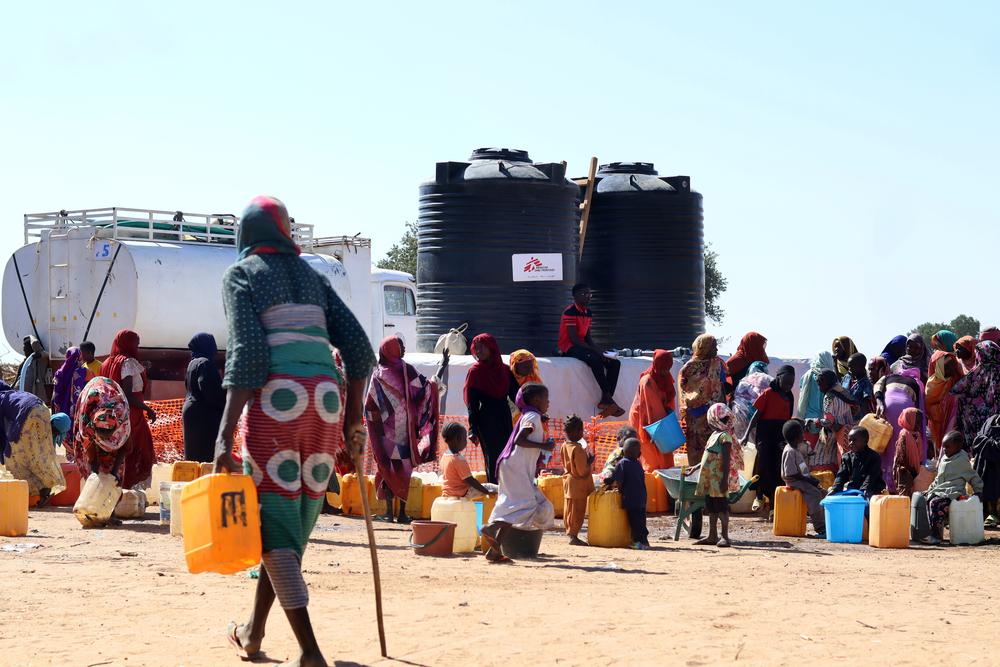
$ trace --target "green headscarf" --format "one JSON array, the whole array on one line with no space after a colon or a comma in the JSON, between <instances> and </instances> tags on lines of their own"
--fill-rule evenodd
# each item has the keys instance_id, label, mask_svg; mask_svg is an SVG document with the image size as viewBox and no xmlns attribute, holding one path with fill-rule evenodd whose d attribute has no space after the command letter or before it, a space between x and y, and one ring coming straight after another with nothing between
<instances>
[{"instance_id":1,"label":"green headscarf","mask_svg":"<svg viewBox=\"0 0 1000 667\"><path fill-rule=\"evenodd\" d=\"M275 197L259 196L253 199L243 213L238 231L237 244L240 260L252 254L300 254L300 249L291 238L291 223L285 205Z\"/></svg>"},{"instance_id":2,"label":"green headscarf","mask_svg":"<svg viewBox=\"0 0 1000 667\"><path fill-rule=\"evenodd\" d=\"M949 353L953 353L955 345L958 339L956 334L948 330L941 330L932 336L931 340L932 346L936 346L937 348Z\"/></svg>"}]
</instances>

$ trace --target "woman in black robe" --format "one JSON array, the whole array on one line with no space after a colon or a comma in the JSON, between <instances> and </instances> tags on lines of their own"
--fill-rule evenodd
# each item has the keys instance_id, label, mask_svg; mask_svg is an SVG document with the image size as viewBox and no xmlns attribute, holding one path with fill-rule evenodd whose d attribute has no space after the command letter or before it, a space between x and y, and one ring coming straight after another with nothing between
<instances>
[{"instance_id":1,"label":"woman in black robe","mask_svg":"<svg viewBox=\"0 0 1000 667\"><path fill-rule=\"evenodd\" d=\"M208 333L198 333L191 339L188 346L192 353L185 380L186 394L182 412L185 459L190 461L211 462L215 457L214 453L216 440L226 401L226 395L222 385L221 375L215 361L218 350L214 336Z\"/></svg>"}]
</instances>

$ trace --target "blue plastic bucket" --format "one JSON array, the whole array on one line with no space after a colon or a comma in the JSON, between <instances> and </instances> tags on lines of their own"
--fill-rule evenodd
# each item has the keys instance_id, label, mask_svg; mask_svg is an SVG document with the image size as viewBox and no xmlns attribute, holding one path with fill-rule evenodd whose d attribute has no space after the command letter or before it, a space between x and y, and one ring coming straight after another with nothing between
<instances>
[{"instance_id":1,"label":"blue plastic bucket","mask_svg":"<svg viewBox=\"0 0 1000 667\"><path fill-rule=\"evenodd\" d=\"M866 509L868 504L861 491L852 490L828 496L821 501L825 513L827 540L834 543L861 543Z\"/></svg>"},{"instance_id":2,"label":"blue plastic bucket","mask_svg":"<svg viewBox=\"0 0 1000 667\"><path fill-rule=\"evenodd\" d=\"M672 412L660 420L644 428L659 450L663 453L669 453L674 451L685 443L685 437L677 418L676 412Z\"/></svg>"},{"instance_id":3,"label":"blue plastic bucket","mask_svg":"<svg viewBox=\"0 0 1000 667\"><path fill-rule=\"evenodd\" d=\"M484 503L481 501L475 501L474 504L475 505L477 533L481 534L481 530L483 525Z\"/></svg>"}]
</instances>

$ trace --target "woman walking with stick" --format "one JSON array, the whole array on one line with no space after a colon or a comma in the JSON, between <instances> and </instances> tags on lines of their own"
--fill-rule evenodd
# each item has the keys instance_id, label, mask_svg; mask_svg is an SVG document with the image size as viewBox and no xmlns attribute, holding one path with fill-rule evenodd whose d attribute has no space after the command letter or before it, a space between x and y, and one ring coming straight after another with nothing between
<instances>
[{"instance_id":1,"label":"woman walking with stick","mask_svg":"<svg viewBox=\"0 0 1000 667\"><path fill-rule=\"evenodd\" d=\"M324 278L298 257L299 249L292 239L289 215L280 200L257 196L244 212L238 235L239 260L226 271L222 291L228 320L228 344L224 385L229 392L216 448L216 471L236 471L231 454L234 431L247 403L243 470L253 477L259 496L263 554L254 606L246 625L229 625L228 639L242 657L259 653L266 621L275 596L283 608L302 651L294 664L311 667L327 665L318 645L307 610L308 592L300 569L304 550L319 514L337 454L346 445L353 460L364 444L362 405L366 379L376 360L362 327ZM334 364L331 345L340 350L346 372L346 380Z\"/></svg>"}]
</instances>

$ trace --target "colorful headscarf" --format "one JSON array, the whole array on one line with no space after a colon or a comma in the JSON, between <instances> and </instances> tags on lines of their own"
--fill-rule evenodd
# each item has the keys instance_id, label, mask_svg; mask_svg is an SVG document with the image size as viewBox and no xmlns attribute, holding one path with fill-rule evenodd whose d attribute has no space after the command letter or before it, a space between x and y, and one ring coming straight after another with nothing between
<instances>
[{"instance_id":1,"label":"colorful headscarf","mask_svg":"<svg viewBox=\"0 0 1000 667\"><path fill-rule=\"evenodd\" d=\"M940 330L931 337L931 344L934 349L946 352L953 352L958 338L956 334L948 330Z\"/></svg>"},{"instance_id":2,"label":"colorful headscarf","mask_svg":"<svg viewBox=\"0 0 1000 667\"><path fill-rule=\"evenodd\" d=\"M81 363L81 350L77 347L72 347L67 350L65 361L55 373L55 383L52 399L53 406L62 413L72 414L75 408L77 399L86 384L87 370Z\"/></svg>"},{"instance_id":3,"label":"colorful headscarf","mask_svg":"<svg viewBox=\"0 0 1000 667\"><path fill-rule=\"evenodd\" d=\"M509 369L502 361L500 347L492 335L483 333L474 337L471 347L473 351L477 348L484 347L492 352L489 361L483 362L478 360L474 363L466 377L464 392L466 404L470 403L469 392L471 388L481 391L491 397L498 399L505 397L509 391L511 374Z\"/></svg>"},{"instance_id":4,"label":"colorful headscarf","mask_svg":"<svg viewBox=\"0 0 1000 667\"><path fill-rule=\"evenodd\" d=\"M756 361L751 364L748 369L747 375L751 375L755 373L759 373L768 374L768 364L760 361Z\"/></svg>"},{"instance_id":5,"label":"colorful headscarf","mask_svg":"<svg viewBox=\"0 0 1000 667\"><path fill-rule=\"evenodd\" d=\"M711 334L706 333L698 336L694 341L692 345L692 349L694 358L704 360L713 358L709 353L710 346L716 346L717 353L717 339Z\"/></svg>"},{"instance_id":6,"label":"colorful headscarf","mask_svg":"<svg viewBox=\"0 0 1000 667\"><path fill-rule=\"evenodd\" d=\"M907 337L902 335L897 335L890 340L883 350L880 356L886 360L890 366L896 362L899 358L905 354L906 343Z\"/></svg>"},{"instance_id":7,"label":"colorful headscarf","mask_svg":"<svg viewBox=\"0 0 1000 667\"><path fill-rule=\"evenodd\" d=\"M653 382L664 396L664 402L668 404L673 403L676 393L675 383L671 373L673 362L673 356L671 352L663 349L658 349L654 351L653 360L650 368L643 372L639 378L649 376Z\"/></svg>"},{"instance_id":8,"label":"colorful headscarf","mask_svg":"<svg viewBox=\"0 0 1000 667\"><path fill-rule=\"evenodd\" d=\"M256 196L243 212L240 222L237 239L237 247L240 259L255 254L290 254L299 255L301 250L291 237L291 222L285 205L277 198L266 196Z\"/></svg>"},{"instance_id":9,"label":"colorful headscarf","mask_svg":"<svg viewBox=\"0 0 1000 667\"><path fill-rule=\"evenodd\" d=\"M6 456L11 456L11 444L20 440L24 424L33 409L43 404L40 398L31 393L15 390L5 383L0 382L0 465L4 462Z\"/></svg>"},{"instance_id":10,"label":"colorful headscarf","mask_svg":"<svg viewBox=\"0 0 1000 667\"><path fill-rule=\"evenodd\" d=\"M802 377L800 381L800 391L798 405L798 416L802 418L817 418L822 415L822 408L823 394L819 391L818 380L821 373L826 370L835 371L836 367L833 356L831 351L821 351L811 359L809 370Z\"/></svg>"},{"instance_id":11,"label":"colorful headscarf","mask_svg":"<svg viewBox=\"0 0 1000 667\"><path fill-rule=\"evenodd\" d=\"M116 452L127 442L130 435L129 406L124 394L117 383L105 377L96 377L87 384L79 401L75 421L75 434L82 451L86 451L88 444L96 445L101 451L109 453Z\"/></svg>"},{"instance_id":12,"label":"colorful headscarf","mask_svg":"<svg viewBox=\"0 0 1000 667\"><path fill-rule=\"evenodd\" d=\"M929 365L930 357L922 335L918 333L914 333L907 337L907 343L914 343L919 345L921 352L916 355L904 354L892 365L891 370L897 373L907 369L915 369L919 371L922 382L926 382Z\"/></svg>"},{"instance_id":13,"label":"colorful headscarf","mask_svg":"<svg viewBox=\"0 0 1000 667\"><path fill-rule=\"evenodd\" d=\"M542 382L536 357L529 351L525 349L520 349L510 354L509 359L509 367L520 387L529 382L539 383ZM519 364L530 361L532 365L531 371L526 375L519 375L516 368Z\"/></svg>"},{"instance_id":14,"label":"colorful headscarf","mask_svg":"<svg viewBox=\"0 0 1000 667\"><path fill-rule=\"evenodd\" d=\"M966 372L970 371L976 366L977 362L976 346L978 342L977 339L971 336L963 336L956 341L955 348L961 348L969 353L968 359L960 359L963 367Z\"/></svg>"},{"instance_id":15,"label":"colorful headscarf","mask_svg":"<svg viewBox=\"0 0 1000 667\"><path fill-rule=\"evenodd\" d=\"M980 341L991 341L1000 345L1000 329L994 326L990 326L982 331L979 336Z\"/></svg>"},{"instance_id":16,"label":"colorful headscarf","mask_svg":"<svg viewBox=\"0 0 1000 667\"><path fill-rule=\"evenodd\" d=\"M733 415L729 408L723 403L714 403L708 408L707 419L709 426L716 431L720 431L735 437L735 420Z\"/></svg>"},{"instance_id":17,"label":"colorful headscarf","mask_svg":"<svg viewBox=\"0 0 1000 667\"><path fill-rule=\"evenodd\" d=\"M847 336L841 336L834 339L831 346L831 354L839 344L842 349L846 351L846 357L842 360L834 356L836 364L835 370L840 378L845 377L850 371L848 361L851 355L857 353L857 347L851 338Z\"/></svg>"},{"instance_id":18,"label":"colorful headscarf","mask_svg":"<svg viewBox=\"0 0 1000 667\"><path fill-rule=\"evenodd\" d=\"M138 358L140 338L136 332L124 328L115 335L110 354L103 363L101 369L101 375L111 379L118 383L122 382L122 367L129 358ZM146 379L143 373L144 386Z\"/></svg>"},{"instance_id":19,"label":"colorful headscarf","mask_svg":"<svg viewBox=\"0 0 1000 667\"><path fill-rule=\"evenodd\" d=\"M735 353L726 361L729 376L738 376L753 362L769 363L769 359L766 353L767 338L757 332L749 332L743 336Z\"/></svg>"},{"instance_id":20,"label":"colorful headscarf","mask_svg":"<svg viewBox=\"0 0 1000 667\"><path fill-rule=\"evenodd\" d=\"M72 421L68 415L61 412L51 414L50 420L50 424L54 431L53 435L54 445L61 445L65 435L69 432L72 425Z\"/></svg>"}]
</instances>

